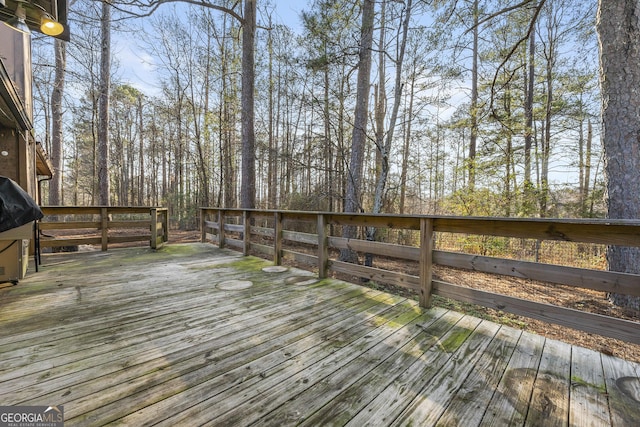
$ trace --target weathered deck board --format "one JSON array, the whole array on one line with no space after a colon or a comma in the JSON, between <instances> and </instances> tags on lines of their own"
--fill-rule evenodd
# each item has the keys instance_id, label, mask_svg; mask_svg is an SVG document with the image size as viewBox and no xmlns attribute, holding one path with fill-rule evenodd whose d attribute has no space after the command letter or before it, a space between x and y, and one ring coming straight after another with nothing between
<instances>
[{"instance_id":1,"label":"weathered deck board","mask_svg":"<svg viewBox=\"0 0 640 427\"><path fill-rule=\"evenodd\" d=\"M562 426L567 425L568 419L570 372L571 346L558 341L546 340L541 360L533 386L533 391L525 424L527 426Z\"/></svg>"},{"instance_id":2,"label":"weathered deck board","mask_svg":"<svg viewBox=\"0 0 640 427\"><path fill-rule=\"evenodd\" d=\"M201 244L167 246L158 252L137 248L98 253L57 254L45 257L45 266L17 286L0 289L0 405L35 404L65 404L66 425L215 425L325 425L408 425L636 425L640 423L640 367L636 364L443 309L421 310L414 301L335 280L316 281L310 273L294 270L271 274L260 269L269 263ZM230 280L250 280L253 285L245 289L220 286Z\"/></svg>"},{"instance_id":3,"label":"weathered deck board","mask_svg":"<svg viewBox=\"0 0 640 427\"><path fill-rule=\"evenodd\" d=\"M604 373L602 369L588 369L589 365L592 364L596 366L601 363L601 354L591 350L578 347L572 348L570 417L569 420L570 425L581 426L606 426L611 425L608 403L606 395L606 386L604 378Z\"/></svg>"}]
</instances>

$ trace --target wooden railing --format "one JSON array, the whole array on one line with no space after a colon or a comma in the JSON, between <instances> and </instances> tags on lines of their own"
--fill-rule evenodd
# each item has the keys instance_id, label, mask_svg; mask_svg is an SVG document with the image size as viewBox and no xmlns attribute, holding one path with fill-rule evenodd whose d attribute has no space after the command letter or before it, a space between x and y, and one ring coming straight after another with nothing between
<instances>
[{"instance_id":1,"label":"wooden railing","mask_svg":"<svg viewBox=\"0 0 640 427\"><path fill-rule=\"evenodd\" d=\"M419 295L421 306L430 307L432 294L459 301L475 304L630 342L640 344L640 322L611 317L490 292L433 279L433 264L473 271L527 279L612 293L640 296L640 275L527 261L438 250L434 246L435 233L453 233L463 235L499 236L540 241L578 242L605 245L640 247L640 221L624 220L561 220L349 214L318 212L243 210L236 209L201 208L202 240L239 249L246 255L253 251L273 258L275 264L281 264L283 256L317 270L320 278L326 277L331 271L415 290ZM415 245L394 244L358 239L344 239L329 230L339 231L342 226L357 226L362 236L365 228L374 227L380 230L396 230L411 231L417 235ZM369 254L418 263L417 275L339 261L337 254L339 250L351 250L361 254ZM311 248L305 252L299 248Z\"/></svg>"},{"instance_id":2,"label":"wooden railing","mask_svg":"<svg viewBox=\"0 0 640 427\"><path fill-rule=\"evenodd\" d=\"M148 241L151 248L157 249L168 240L168 213L167 208L152 207L115 207L93 206L88 207L70 206L46 206L41 208L45 216L39 223L40 236L39 243L42 248L68 247L82 245L99 245L102 251L106 251L110 245L124 243Z\"/></svg>"}]
</instances>

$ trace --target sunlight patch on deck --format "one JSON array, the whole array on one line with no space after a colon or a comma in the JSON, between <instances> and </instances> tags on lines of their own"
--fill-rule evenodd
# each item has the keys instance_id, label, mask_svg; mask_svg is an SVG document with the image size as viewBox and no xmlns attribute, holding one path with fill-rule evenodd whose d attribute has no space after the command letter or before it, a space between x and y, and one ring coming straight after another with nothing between
<instances>
[{"instance_id":1,"label":"sunlight patch on deck","mask_svg":"<svg viewBox=\"0 0 640 427\"><path fill-rule=\"evenodd\" d=\"M290 285L305 286L314 284L318 282L318 279L313 277L305 276L293 276L285 279L285 284Z\"/></svg>"}]
</instances>

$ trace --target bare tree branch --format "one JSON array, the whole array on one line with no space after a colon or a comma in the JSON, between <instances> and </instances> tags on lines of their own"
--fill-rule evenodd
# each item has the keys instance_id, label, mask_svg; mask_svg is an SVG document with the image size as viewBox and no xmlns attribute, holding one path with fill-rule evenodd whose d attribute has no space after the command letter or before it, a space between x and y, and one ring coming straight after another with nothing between
<instances>
[{"instance_id":1,"label":"bare tree branch","mask_svg":"<svg viewBox=\"0 0 640 427\"><path fill-rule=\"evenodd\" d=\"M234 10L239 3L240 2L235 3L232 8L228 8L214 4L206 0L150 0L146 1L138 0L130 1L114 0L109 3L116 9L131 16L138 17L147 17L153 14L160 6L164 4L180 2L199 6L220 11L233 17L242 24L244 23L244 18ZM135 12L133 9L143 10L145 12Z\"/></svg>"},{"instance_id":2,"label":"bare tree branch","mask_svg":"<svg viewBox=\"0 0 640 427\"><path fill-rule=\"evenodd\" d=\"M532 31L534 31L535 24L542 8L546 2L546 0L541 0L536 7L527 31L522 38L521 38L513 45L511 49L497 68L493 78L491 86L490 109L494 117L496 117L494 110L494 101L496 90L496 84L498 77L500 71L512 57L524 41L527 41ZM534 0L525 0L518 5L508 8L491 15L493 17L522 6ZM502 87L511 80L514 74L513 72L512 74ZM487 22L487 19L484 19L480 22Z\"/></svg>"},{"instance_id":3,"label":"bare tree branch","mask_svg":"<svg viewBox=\"0 0 640 427\"><path fill-rule=\"evenodd\" d=\"M496 17L520 8L534 1L535 0L523 0L523 1L515 5L508 7L495 12L487 16L481 20L479 20L476 26L480 26ZM544 4L546 0L542 0L541 4ZM467 32L473 29L472 27L467 30ZM537 11L536 14L537 17ZM538 10L539 12L539 7Z\"/></svg>"}]
</instances>

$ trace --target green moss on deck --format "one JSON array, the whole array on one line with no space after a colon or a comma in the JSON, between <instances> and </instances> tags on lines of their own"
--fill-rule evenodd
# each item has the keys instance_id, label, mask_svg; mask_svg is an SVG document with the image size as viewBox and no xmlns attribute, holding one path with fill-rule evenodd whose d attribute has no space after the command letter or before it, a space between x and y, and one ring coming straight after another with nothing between
<instances>
[{"instance_id":1,"label":"green moss on deck","mask_svg":"<svg viewBox=\"0 0 640 427\"><path fill-rule=\"evenodd\" d=\"M574 375L572 376L571 377L571 383L572 387L584 386L597 390L598 392L603 394L606 393L606 386L604 383L600 384L596 384L590 383L581 378Z\"/></svg>"},{"instance_id":2,"label":"green moss on deck","mask_svg":"<svg viewBox=\"0 0 640 427\"><path fill-rule=\"evenodd\" d=\"M260 258L249 256L240 258L229 263L221 264L217 265L220 267L231 267L242 272L251 272L260 271L262 268L273 265L273 263Z\"/></svg>"},{"instance_id":3,"label":"green moss on deck","mask_svg":"<svg viewBox=\"0 0 640 427\"><path fill-rule=\"evenodd\" d=\"M445 340L441 342L442 347L446 353L452 353L458 349L465 341L470 334L471 334L471 330L465 329L454 329L449 336Z\"/></svg>"}]
</instances>

